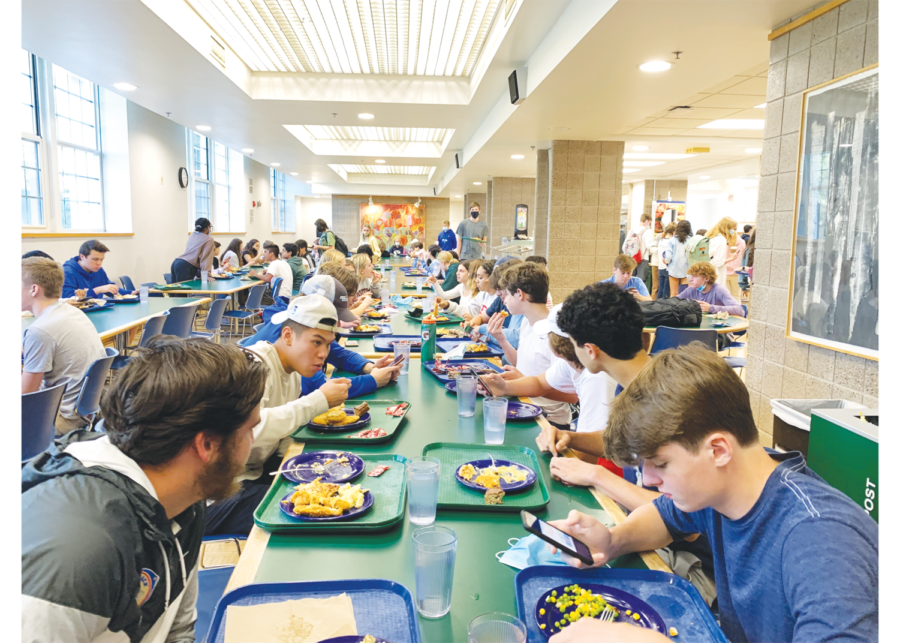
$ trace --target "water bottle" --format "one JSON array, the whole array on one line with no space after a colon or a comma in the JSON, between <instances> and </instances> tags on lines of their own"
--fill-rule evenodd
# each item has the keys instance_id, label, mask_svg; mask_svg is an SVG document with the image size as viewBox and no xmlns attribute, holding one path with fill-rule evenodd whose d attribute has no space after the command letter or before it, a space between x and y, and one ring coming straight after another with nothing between
<instances>
[{"instance_id":1,"label":"water bottle","mask_svg":"<svg viewBox=\"0 0 900 643\"><path fill-rule=\"evenodd\" d=\"M421 325L421 346L420 361L423 363L434 359L436 344L436 330L437 326L434 320L428 320L423 318Z\"/></svg>"}]
</instances>

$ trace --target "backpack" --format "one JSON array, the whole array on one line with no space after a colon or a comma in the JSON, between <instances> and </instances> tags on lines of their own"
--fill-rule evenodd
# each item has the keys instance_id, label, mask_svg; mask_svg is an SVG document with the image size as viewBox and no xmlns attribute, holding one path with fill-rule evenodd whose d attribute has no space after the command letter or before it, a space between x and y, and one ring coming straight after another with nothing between
<instances>
[{"instance_id":1,"label":"backpack","mask_svg":"<svg viewBox=\"0 0 900 643\"><path fill-rule=\"evenodd\" d=\"M349 251L348 247L344 241L339 237L333 233L334 239L334 248L346 256L349 255Z\"/></svg>"},{"instance_id":2,"label":"backpack","mask_svg":"<svg viewBox=\"0 0 900 643\"><path fill-rule=\"evenodd\" d=\"M685 251L689 266L702 261L708 262L710 258L710 241L708 237L699 235L695 235L685 243Z\"/></svg>"},{"instance_id":3,"label":"backpack","mask_svg":"<svg viewBox=\"0 0 900 643\"><path fill-rule=\"evenodd\" d=\"M634 232L631 232L624 242L622 248L622 253L630 256L634 259L636 263L640 264L642 260L642 255L640 249L640 236Z\"/></svg>"},{"instance_id":4,"label":"backpack","mask_svg":"<svg viewBox=\"0 0 900 643\"><path fill-rule=\"evenodd\" d=\"M674 297L673 298L639 302L644 314L644 324L648 327L666 326L676 328L695 327L700 325L702 318L702 309L697 301L688 299L681 299Z\"/></svg>"}]
</instances>

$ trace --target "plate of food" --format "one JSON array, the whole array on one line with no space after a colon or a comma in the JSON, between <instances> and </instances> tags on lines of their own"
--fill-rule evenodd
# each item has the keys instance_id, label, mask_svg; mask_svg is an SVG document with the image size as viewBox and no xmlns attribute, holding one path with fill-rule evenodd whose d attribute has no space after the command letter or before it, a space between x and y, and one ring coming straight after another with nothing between
<instances>
[{"instance_id":1,"label":"plate of food","mask_svg":"<svg viewBox=\"0 0 900 643\"><path fill-rule=\"evenodd\" d=\"M411 282L407 281L402 283L401 287L404 289L417 289L417 285L416 282ZM423 283L422 289L433 290L432 286Z\"/></svg>"},{"instance_id":2,"label":"plate of food","mask_svg":"<svg viewBox=\"0 0 900 643\"><path fill-rule=\"evenodd\" d=\"M464 321L462 318L455 315L440 313L436 316L432 313L419 317L415 316L408 312L404 317L409 320L421 322L424 320L432 320L437 324L458 324Z\"/></svg>"},{"instance_id":3,"label":"plate of food","mask_svg":"<svg viewBox=\"0 0 900 643\"><path fill-rule=\"evenodd\" d=\"M295 520L320 522L345 520L359 516L369 510L374 504L374 496L368 489L362 489L360 485L323 483L318 478L308 483L302 483L296 486L294 491L284 496L279 504L282 513L288 517Z\"/></svg>"},{"instance_id":4,"label":"plate of food","mask_svg":"<svg viewBox=\"0 0 900 643\"><path fill-rule=\"evenodd\" d=\"M507 407L507 420L528 420L536 418L541 415L542 411L540 407L533 404L512 400L508 400Z\"/></svg>"},{"instance_id":5,"label":"plate of food","mask_svg":"<svg viewBox=\"0 0 900 643\"><path fill-rule=\"evenodd\" d=\"M389 325L367 324L363 323L352 329L349 329L348 335L352 337L355 336L369 336L381 334L389 334L393 331Z\"/></svg>"},{"instance_id":6,"label":"plate of food","mask_svg":"<svg viewBox=\"0 0 900 643\"><path fill-rule=\"evenodd\" d=\"M343 483L353 479L364 471L365 465L361 458L349 452L331 450L306 452L291 458L282 463L281 474L286 479L296 483L307 483L316 480L331 483Z\"/></svg>"},{"instance_id":7,"label":"plate of food","mask_svg":"<svg viewBox=\"0 0 900 643\"><path fill-rule=\"evenodd\" d=\"M333 433L354 430L367 426L371 420L368 404L364 402L350 410L345 409L342 405L316 417L307 425L309 429L322 433Z\"/></svg>"},{"instance_id":8,"label":"plate of food","mask_svg":"<svg viewBox=\"0 0 900 643\"><path fill-rule=\"evenodd\" d=\"M473 342L468 339L447 339L441 338L437 343L438 348L443 352L448 352L454 349L461 344L466 344L464 357L499 357L503 355L502 351L497 350L490 348L485 342Z\"/></svg>"},{"instance_id":9,"label":"plate of food","mask_svg":"<svg viewBox=\"0 0 900 643\"><path fill-rule=\"evenodd\" d=\"M411 345L411 352L421 352L421 339L419 335L390 335L388 336L377 336L373 338L374 347L377 352L393 352L395 343L402 342L409 342Z\"/></svg>"},{"instance_id":10,"label":"plate of food","mask_svg":"<svg viewBox=\"0 0 900 643\"><path fill-rule=\"evenodd\" d=\"M403 268L402 270L406 276L428 276L429 272L425 270L417 268Z\"/></svg>"},{"instance_id":11,"label":"plate of food","mask_svg":"<svg viewBox=\"0 0 900 643\"><path fill-rule=\"evenodd\" d=\"M140 299L138 294L132 294L116 294L110 297L103 297L109 302L125 304L134 303L139 303Z\"/></svg>"},{"instance_id":12,"label":"plate of food","mask_svg":"<svg viewBox=\"0 0 900 643\"><path fill-rule=\"evenodd\" d=\"M319 643L391 643L385 639L383 639L370 634L362 636L355 635L336 637L320 641Z\"/></svg>"},{"instance_id":13,"label":"plate of food","mask_svg":"<svg viewBox=\"0 0 900 643\"><path fill-rule=\"evenodd\" d=\"M439 338L453 338L468 339L468 336L462 328L452 328L445 327L441 328L438 328L435 335Z\"/></svg>"},{"instance_id":14,"label":"plate of food","mask_svg":"<svg viewBox=\"0 0 900 643\"><path fill-rule=\"evenodd\" d=\"M387 313L375 310L365 311L365 316L370 319L374 319L381 320L385 319L388 317Z\"/></svg>"},{"instance_id":15,"label":"plate of food","mask_svg":"<svg viewBox=\"0 0 900 643\"><path fill-rule=\"evenodd\" d=\"M482 492L497 487L507 493L523 491L533 485L537 479L535 471L527 466L509 461L495 458L475 460L465 463L456 469L455 476L459 483L471 489Z\"/></svg>"},{"instance_id":16,"label":"plate of food","mask_svg":"<svg viewBox=\"0 0 900 643\"><path fill-rule=\"evenodd\" d=\"M69 304L77 308L86 313L98 310L111 309L115 304L112 300L108 300L104 298L83 298L79 299L69 300Z\"/></svg>"},{"instance_id":17,"label":"plate of food","mask_svg":"<svg viewBox=\"0 0 900 643\"><path fill-rule=\"evenodd\" d=\"M444 360L437 359L437 360L424 362L423 366L433 374L437 378L445 384L457 378L461 373L471 373L473 369L479 375L503 372L501 368L489 362L480 360Z\"/></svg>"},{"instance_id":18,"label":"plate of food","mask_svg":"<svg viewBox=\"0 0 900 643\"><path fill-rule=\"evenodd\" d=\"M627 622L640 627L657 631L665 635L667 632L665 623L657 611L645 602L632 594L612 587L589 583L581 583L569 585L562 585L547 591L538 599L534 612L538 625L545 637L549 638L580 618L598 617L606 611L613 611L614 616L611 622Z\"/></svg>"}]
</instances>

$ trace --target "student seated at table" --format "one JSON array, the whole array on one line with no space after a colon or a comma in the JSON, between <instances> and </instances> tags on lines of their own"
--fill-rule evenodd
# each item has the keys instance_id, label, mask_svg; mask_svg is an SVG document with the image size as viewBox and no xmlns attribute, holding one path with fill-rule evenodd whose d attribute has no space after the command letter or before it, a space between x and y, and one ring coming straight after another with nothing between
<instances>
[{"instance_id":1,"label":"student seated at table","mask_svg":"<svg viewBox=\"0 0 900 643\"><path fill-rule=\"evenodd\" d=\"M403 257L407 256L407 249L403 246L399 237L396 237L392 245L388 250L390 256L395 257Z\"/></svg>"},{"instance_id":2,"label":"student seated at table","mask_svg":"<svg viewBox=\"0 0 900 643\"><path fill-rule=\"evenodd\" d=\"M235 490L235 479L249 456L265 383L266 367L235 346L160 335L131 357L128 367L118 373L102 401L104 433L81 431L71 433L22 468L22 547L21 624L23 641L96 642L105 641L194 642L200 556L207 500L225 498Z\"/></svg>"},{"instance_id":3,"label":"student seated at table","mask_svg":"<svg viewBox=\"0 0 900 643\"><path fill-rule=\"evenodd\" d=\"M22 255L22 259L34 257L39 257L53 260L53 257L46 253L42 251L38 250L33 250L26 253Z\"/></svg>"},{"instance_id":4,"label":"student seated at table","mask_svg":"<svg viewBox=\"0 0 900 643\"><path fill-rule=\"evenodd\" d=\"M550 523L590 547L595 565L599 567L623 554L657 548L693 533L702 533L712 542L721 627L728 640L765 643L789 641L878 641L878 525L859 505L815 475L799 452L779 453L762 447L751 411L749 393L737 374L714 352L695 344L659 353L628 386L613 406L605 438L607 454L622 465L643 464L644 477L664 493L651 503L642 506L616 527L608 528L594 518L577 511ZM585 619L568 628L554 641L670 641L667 636L627 626ZM583 564L564 556L573 567Z\"/></svg>"},{"instance_id":5,"label":"student seated at table","mask_svg":"<svg viewBox=\"0 0 900 643\"><path fill-rule=\"evenodd\" d=\"M329 248L323 252L319 259L316 271L318 275L321 267L328 263L336 263L342 266L346 266L348 259L344 254L332 248Z\"/></svg>"},{"instance_id":6,"label":"student seated at table","mask_svg":"<svg viewBox=\"0 0 900 643\"><path fill-rule=\"evenodd\" d=\"M535 263L542 266L546 268L548 267L548 263L545 257L536 255L532 255L525 258L525 262ZM553 305L552 296L548 290L548 298L547 305L549 310L553 309Z\"/></svg>"},{"instance_id":7,"label":"student seated at table","mask_svg":"<svg viewBox=\"0 0 900 643\"><path fill-rule=\"evenodd\" d=\"M319 275L330 276L343 285L347 292L348 301L349 317L341 322L344 327L354 327L358 325L359 319L373 303L373 298L370 293L360 294L358 289L359 283L359 277L356 273L352 262L348 266L339 262L328 262L322 265Z\"/></svg>"},{"instance_id":8,"label":"student seated at table","mask_svg":"<svg viewBox=\"0 0 900 643\"><path fill-rule=\"evenodd\" d=\"M717 282L717 270L708 262L698 262L687 268L688 282L688 288L675 296L679 298L697 300L703 312L715 313L726 312L730 315L741 317L745 316L744 310L740 303L729 291L727 287Z\"/></svg>"},{"instance_id":9,"label":"student seated at table","mask_svg":"<svg viewBox=\"0 0 900 643\"><path fill-rule=\"evenodd\" d=\"M259 241L255 239L250 239L241 252L242 265L257 265L263 262L263 258L260 253L261 245Z\"/></svg>"},{"instance_id":10,"label":"student seated at table","mask_svg":"<svg viewBox=\"0 0 900 643\"><path fill-rule=\"evenodd\" d=\"M213 271L219 271L220 267L219 255L221 251L221 243L218 241L214 241L213 267Z\"/></svg>"},{"instance_id":11,"label":"student seated at table","mask_svg":"<svg viewBox=\"0 0 900 643\"><path fill-rule=\"evenodd\" d=\"M370 257L364 253L356 254L351 257L351 262L359 280L358 295L371 295L377 285L382 279L382 275L374 270L374 266Z\"/></svg>"},{"instance_id":12,"label":"student seated at table","mask_svg":"<svg viewBox=\"0 0 900 643\"><path fill-rule=\"evenodd\" d=\"M366 254L370 260L374 260L375 253L370 245L366 244L362 244L358 246L354 254Z\"/></svg>"},{"instance_id":13,"label":"student seated at table","mask_svg":"<svg viewBox=\"0 0 900 643\"><path fill-rule=\"evenodd\" d=\"M277 245L271 244L263 247L263 259L269 265L261 272L254 270L249 271L249 276L257 278L269 284L278 278L282 279L279 290L277 294L280 297L290 298L293 286L294 275L291 268L286 261L279 258L279 249Z\"/></svg>"},{"instance_id":14,"label":"student seated at table","mask_svg":"<svg viewBox=\"0 0 900 643\"><path fill-rule=\"evenodd\" d=\"M294 242L297 247L297 256L301 257L305 263L309 271L315 271L316 267L315 257L309 250L308 242L303 239L299 239Z\"/></svg>"},{"instance_id":15,"label":"student seated at table","mask_svg":"<svg viewBox=\"0 0 900 643\"><path fill-rule=\"evenodd\" d=\"M454 287L445 288L432 277L428 277L425 281L426 285L431 285L436 296L449 300L457 305L460 312L467 309L475 293L475 274L480 263L473 265L474 260L468 260L453 264L456 268L454 278L457 283ZM448 280L443 283L446 284Z\"/></svg>"},{"instance_id":16,"label":"student seated at table","mask_svg":"<svg viewBox=\"0 0 900 643\"><path fill-rule=\"evenodd\" d=\"M29 310L36 319L24 332L23 343L22 394L30 393L62 384L67 385L55 424L57 436L85 426L87 422L75 410L78 396L90 365L96 360L106 357L105 350L96 329L85 313L60 299L64 276L62 267L53 260L35 257L22 260L22 311Z\"/></svg>"},{"instance_id":17,"label":"student seated at table","mask_svg":"<svg viewBox=\"0 0 900 643\"><path fill-rule=\"evenodd\" d=\"M494 289L497 296L484 312L474 316L468 323L474 329L470 337L475 341L486 341L488 345L497 350L503 350L500 346L487 331L487 322L499 313L506 313L505 317L501 314L504 333L511 346L518 348L519 330L524 317L520 315L511 315L506 307L500 294L500 283L503 272L513 266L523 263L521 259L510 256L504 256L496 262L489 278L490 287ZM504 355L503 360L505 364L509 363Z\"/></svg>"},{"instance_id":18,"label":"student seated at table","mask_svg":"<svg viewBox=\"0 0 900 643\"><path fill-rule=\"evenodd\" d=\"M86 297L98 297L104 294L116 295L121 290L109 278L102 266L106 254L110 249L98 240L88 240L81 245L78 256L70 258L63 265L65 280L62 289L62 297L67 298L75 296L77 290L86 290Z\"/></svg>"},{"instance_id":19,"label":"student seated at table","mask_svg":"<svg viewBox=\"0 0 900 643\"><path fill-rule=\"evenodd\" d=\"M437 259L441 266L441 277L430 276L425 283L434 284L440 284L443 290L448 291L456 287L459 283L456 275L459 265L459 260L455 258L451 252L443 251L438 254Z\"/></svg>"},{"instance_id":20,"label":"student seated at table","mask_svg":"<svg viewBox=\"0 0 900 643\"><path fill-rule=\"evenodd\" d=\"M241 240L238 238L233 238L222 256L221 264L223 268L229 268L232 270L237 270L242 266L240 257L241 249Z\"/></svg>"},{"instance_id":21,"label":"student seated at table","mask_svg":"<svg viewBox=\"0 0 900 643\"><path fill-rule=\"evenodd\" d=\"M637 266L634 259L626 254L619 254L614 261L614 271L613 276L598 283L613 283L620 288L631 294L639 301L652 301L644 281L632 275Z\"/></svg>"},{"instance_id":22,"label":"student seated at table","mask_svg":"<svg viewBox=\"0 0 900 643\"><path fill-rule=\"evenodd\" d=\"M295 243L286 243L281 247L283 248L282 257L286 262L292 271L293 279L291 290L292 296L298 294L304 278L308 273L308 269L302 257L299 256L298 249Z\"/></svg>"}]
</instances>

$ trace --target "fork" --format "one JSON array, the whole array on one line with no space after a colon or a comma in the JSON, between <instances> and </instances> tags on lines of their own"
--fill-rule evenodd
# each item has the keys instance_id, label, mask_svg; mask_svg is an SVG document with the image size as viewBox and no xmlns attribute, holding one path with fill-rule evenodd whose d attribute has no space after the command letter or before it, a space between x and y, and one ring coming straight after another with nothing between
<instances>
[{"instance_id":1,"label":"fork","mask_svg":"<svg viewBox=\"0 0 900 643\"><path fill-rule=\"evenodd\" d=\"M612 622L616 619L616 614L615 610L611 606L607 604L602 613L599 615L598 620L605 622Z\"/></svg>"},{"instance_id":2,"label":"fork","mask_svg":"<svg viewBox=\"0 0 900 643\"><path fill-rule=\"evenodd\" d=\"M496 468L496 464L493 457L490 453L488 453L489 457L491 460L492 464L492 468Z\"/></svg>"}]
</instances>

